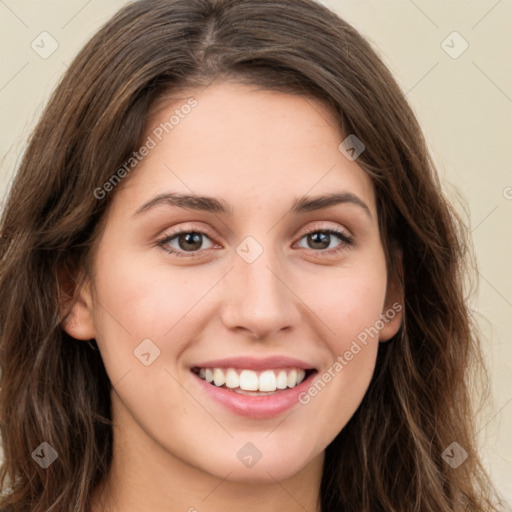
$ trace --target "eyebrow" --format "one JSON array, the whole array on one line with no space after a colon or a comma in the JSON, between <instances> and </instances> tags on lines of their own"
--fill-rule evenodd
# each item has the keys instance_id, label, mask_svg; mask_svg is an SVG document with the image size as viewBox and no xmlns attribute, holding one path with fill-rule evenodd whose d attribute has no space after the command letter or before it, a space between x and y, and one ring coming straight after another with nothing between
<instances>
[{"instance_id":1,"label":"eyebrow","mask_svg":"<svg viewBox=\"0 0 512 512\"><path fill-rule=\"evenodd\" d=\"M160 206L172 206L217 214L233 215L233 209L225 200L213 197L190 194L165 193L157 196L145 203L137 209L133 216L136 216ZM291 213L304 213L319 210L340 204L350 204L358 206L363 209L371 220L372 216L369 207L355 194L348 192L341 192L311 197L307 196L295 199L290 210Z\"/></svg>"}]
</instances>

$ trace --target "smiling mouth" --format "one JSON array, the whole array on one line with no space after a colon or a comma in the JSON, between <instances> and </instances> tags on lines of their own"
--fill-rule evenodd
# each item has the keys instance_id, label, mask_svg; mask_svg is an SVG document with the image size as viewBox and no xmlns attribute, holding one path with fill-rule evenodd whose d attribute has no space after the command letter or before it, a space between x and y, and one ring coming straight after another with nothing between
<instances>
[{"instance_id":1,"label":"smiling mouth","mask_svg":"<svg viewBox=\"0 0 512 512\"><path fill-rule=\"evenodd\" d=\"M252 396L263 396L275 394L296 387L313 374L317 372L315 369L289 368L272 369L259 371L239 368L208 368L194 367L190 370L201 379L218 388L223 388L241 394Z\"/></svg>"}]
</instances>

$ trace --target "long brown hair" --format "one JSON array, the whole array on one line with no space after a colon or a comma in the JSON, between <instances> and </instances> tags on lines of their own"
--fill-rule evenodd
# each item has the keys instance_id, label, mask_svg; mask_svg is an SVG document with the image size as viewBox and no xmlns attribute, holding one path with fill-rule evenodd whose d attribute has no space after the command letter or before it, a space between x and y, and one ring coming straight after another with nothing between
<instances>
[{"instance_id":1,"label":"long brown hair","mask_svg":"<svg viewBox=\"0 0 512 512\"><path fill-rule=\"evenodd\" d=\"M390 244L400 248L403 258L404 324L393 340L379 346L376 369L366 396L347 425L327 448L321 490L322 510L421 512L495 511L497 495L479 459L475 442L474 409L469 384L485 378L479 335L467 305L463 280L469 269L468 234L460 218L445 199L418 123L394 78L365 39L349 24L313 0L141 0L126 5L87 43L66 72L33 133L12 186L0 225L0 424L5 458L0 474L3 496L0 505L13 512L88 511L92 492L109 471L113 440L109 380L95 342L77 342L62 329L61 301L73 295L89 265L99 227L116 189L98 198L94 191L103 186L140 146L152 105L167 94L207 85L216 79L228 79L269 89L316 98L326 103L336 115L341 133L355 134L366 146L357 163L371 176L376 190L381 237L385 244L389 273L397 271ZM456 469L441 455L455 441L469 454ZM35 461L44 441L54 449L58 459L45 468Z\"/></svg>"}]
</instances>

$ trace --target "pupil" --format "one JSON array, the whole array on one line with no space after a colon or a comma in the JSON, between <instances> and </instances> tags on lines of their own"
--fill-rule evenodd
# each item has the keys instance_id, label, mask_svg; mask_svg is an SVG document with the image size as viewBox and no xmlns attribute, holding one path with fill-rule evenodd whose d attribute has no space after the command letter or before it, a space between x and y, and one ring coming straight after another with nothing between
<instances>
[{"instance_id":1,"label":"pupil","mask_svg":"<svg viewBox=\"0 0 512 512\"><path fill-rule=\"evenodd\" d=\"M328 247L330 242L329 237L330 239L330 233L318 232L308 235L309 239L313 241L313 245L314 244L320 243L320 247L313 247L316 248L324 249Z\"/></svg>"},{"instance_id":2,"label":"pupil","mask_svg":"<svg viewBox=\"0 0 512 512\"><path fill-rule=\"evenodd\" d=\"M192 232L191 233L187 233L180 235L179 240L179 244L181 249L188 250L199 249L201 245L201 233ZM181 243L183 241L187 242L183 248Z\"/></svg>"}]
</instances>

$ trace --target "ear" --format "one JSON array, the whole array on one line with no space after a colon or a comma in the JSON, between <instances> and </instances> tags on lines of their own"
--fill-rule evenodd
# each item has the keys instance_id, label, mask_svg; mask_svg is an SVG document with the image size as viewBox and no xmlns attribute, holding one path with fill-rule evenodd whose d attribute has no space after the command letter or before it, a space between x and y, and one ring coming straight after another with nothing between
<instances>
[{"instance_id":1,"label":"ear","mask_svg":"<svg viewBox=\"0 0 512 512\"><path fill-rule=\"evenodd\" d=\"M95 338L95 332L93 318L93 306L90 280L80 273L77 279L67 268L59 270L60 312L63 319L61 325L65 332L77 340L89 340Z\"/></svg>"},{"instance_id":2,"label":"ear","mask_svg":"<svg viewBox=\"0 0 512 512\"><path fill-rule=\"evenodd\" d=\"M402 251L396 248L393 254L393 262L391 275L388 281L385 300L384 308L381 315L381 320L384 325L379 334L379 342L386 342L396 335L402 324L404 304L403 281L403 274Z\"/></svg>"}]
</instances>

